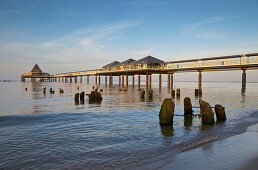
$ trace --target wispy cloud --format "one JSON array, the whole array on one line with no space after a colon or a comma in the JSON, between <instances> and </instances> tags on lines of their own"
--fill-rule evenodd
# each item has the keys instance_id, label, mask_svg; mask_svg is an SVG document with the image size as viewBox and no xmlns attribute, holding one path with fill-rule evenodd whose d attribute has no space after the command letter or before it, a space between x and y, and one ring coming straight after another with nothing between
<instances>
[{"instance_id":1,"label":"wispy cloud","mask_svg":"<svg viewBox=\"0 0 258 170\"><path fill-rule=\"evenodd\" d=\"M195 22L191 23L185 24L182 29L182 33L186 35L193 35L197 37L197 38L204 39L217 39L222 37L223 35L217 31L214 31L212 27L211 26L215 24L224 22L229 20L233 18L234 17L228 16L224 17L217 17L209 18L205 20Z\"/></svg>"},{"instance_id":2,"label":"wispy cloud","mask_svg":"<svg viewBox=\"0 0 258 170\"><path fill-rule=\"evenodd\" d=\"M34 62L38 62L46 64L67 65L69 63L71 68L74 70L75 68L82 69L92 69L101 66L106 63L109 58L114 54L110 48L110 44L112 44L112 38L113 36L117 38L117 34L123 34L124 30L141 25L143 23L133 22L122 22L106 25L94 26L82 29L76 30L70 33L56 39L50 41L38 43L39 44L27 43L10 42L8 43L4 42L0 42L0 58L2 62L0 65L5 64L5 62L22 63ZM97 63L95 66L90 63Z\"/></svg>"},{"instance_id":3,"label":"wispy cloud","mask_svg":"<svg viewBox=\"0 0 258 170\"><path fill-rule=\"evenodd\" d=\"M201 27L205 26L212 23L216 23L228 20L233 17L212 17L214 18L209 18L205 20L195 22L184 25L183 29L183 33L193 33L191 32L195 31Z\"/></svg>"}]
</instances>

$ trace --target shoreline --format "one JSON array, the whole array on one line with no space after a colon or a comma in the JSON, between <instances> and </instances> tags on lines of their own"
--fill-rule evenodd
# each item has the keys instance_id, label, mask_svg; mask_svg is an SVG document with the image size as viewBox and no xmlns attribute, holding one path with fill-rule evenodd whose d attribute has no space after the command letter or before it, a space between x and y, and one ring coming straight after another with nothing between
<instances>
[{"instance_id":1,"label":"shoreline","mask_svg":"<svg viewBox=\"0 0 258 170\"><path fill-rule=\"evenodd\" d=\"M246 169L257 169L258 165L258 142L257 144L258 136L258 123L246 127L248 129L243 133L238 134L231 136L223 138L218 138L217 140L213 140L199 145L199 146L187 150L180 153L169 163L159 168L160 170L173 169L219 169L237 169L241 170Z\"/></svg>"}]
</instances>

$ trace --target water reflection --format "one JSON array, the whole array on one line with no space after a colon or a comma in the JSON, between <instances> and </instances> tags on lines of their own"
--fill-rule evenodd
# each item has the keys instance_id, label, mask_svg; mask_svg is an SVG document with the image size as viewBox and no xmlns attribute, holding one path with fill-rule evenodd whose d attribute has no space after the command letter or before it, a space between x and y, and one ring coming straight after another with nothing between
<instances>
[{"instance_id":1,"label":"water reflection","mask_svg":"<svg viewBox=\"0 0 258 170\"><path fill-rule=\"evenodd\" d=\"M174 129L173 125L160 125L161 129L161 131L162 135L166 137L173 136L174 136Z\"/></svg>"},{"instance_id":2,"label":"water reflection","mask_svg":"<svg viewBox=\"0 0 258 170\"><path fill-rule=\"evenodd\" d=\"M201 123L200 128L198 128L202 131L205 131L210 129L214 127L214 124L207 124Z\"/></svg>"},{"instance_id":3,"label":"water reflection","mask_svg":"<svg viewBox=\"0 0 258 170\"><path fill-rule=\"evenodd\" d=\"M186 130L190 129L190 128L192 125L193 121L193 117L191 116L184 116L184 126Z\"/></svg>"}]
</instances>

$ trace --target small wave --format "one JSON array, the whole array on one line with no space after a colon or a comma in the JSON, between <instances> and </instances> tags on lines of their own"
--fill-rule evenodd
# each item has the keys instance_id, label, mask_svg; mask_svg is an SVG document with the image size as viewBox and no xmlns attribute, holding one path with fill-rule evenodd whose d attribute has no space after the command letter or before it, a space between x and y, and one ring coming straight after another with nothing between
<instances>
[{"instance_id":1,"label":"small wave","mask_svg":"<svg viewBox=\"0 0 258 170\"><path fill-rule=\"evenodd\" d=\"M213 136L211 137L205 138L195 142L187 146L182 149L182 152L184 152L188 150L196 148L206 143L220 139L219 138L219 136Z\"/></svg>"},{"instance_id":2,"label":"small wave","mask_svg":"<svg viewBox=\"0 0 258 170\"><path fill-rule=\"evenodd\" d=\"M15 115L1 116L0 119L0 127L7 127L21 125L29 126L35 123L49 123L54 122L60 120L65 121L69 121L72 117L81 115L82 114L70 113L43 113L45 114L40 113L42 114L38 114L20 115Z\"/></svg>"}]
</instances>

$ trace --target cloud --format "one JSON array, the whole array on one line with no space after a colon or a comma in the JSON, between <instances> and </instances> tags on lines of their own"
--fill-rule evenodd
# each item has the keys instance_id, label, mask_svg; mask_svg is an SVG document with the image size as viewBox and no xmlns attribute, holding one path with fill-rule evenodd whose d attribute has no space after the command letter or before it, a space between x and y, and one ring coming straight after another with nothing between
<instances>
[{"instance_id":1,"label":"cloud","mask_svg":"<svg viewBox=\"0 0 258 170\"><path fill-rule=\"evenodd\" d=\"M191 23L184 25L183 29L183 33L193 33L191 32L195 31L201 27L205 27L203 26L210 24L224 21L229 19L233 17L212 17L214 18L209 18L205 20Z\"/></svg>"},{"instance_id":2,"label":"cloud","mask_svg":"<svg viewBox=\"0 0 258 170\"><path fill-rule=\"evenodd\" d=\"M200 21L187 24L184 25L181 32L185 35L193 35L198 38L201 39L216 39L221 38L224 36L222 32L219 32L219 30L214 30L214 27L211 27L212 23L213 25L222 22L224 22L233 18L233 17L228 16L226 17L217 17L209 18L205 20Z\"/></svg>"},{"instance_id":3,"label":"cloud","mask_svg":"<svg viewBox=\"0 0 258 170\"><path fill-rule=\"evenodd\" d=\"M118 52L114 50L114 46L110 47L113 43L113 37L118 38L117 34L122 35L124 30L141 25L143 23L131 22L120 22L116 23L96 26L92 26L87 28L76 30L61 37L46 42L36 43L14 42L0 41L0 55L1 65L10 64L14 65L16 64L25 65L25 66L29 63L34 64L35 62L39 63L46 65L51 65L51 67L45 67L49 70L56 70L57 72L64 71L71 71L93 69L100 67L105 64L111 60L112 56L117 56ZM65 66L67 67L58 68L58 66ZM49 69L55 65L56 67Z\"/></svg>"}]
</instances>

